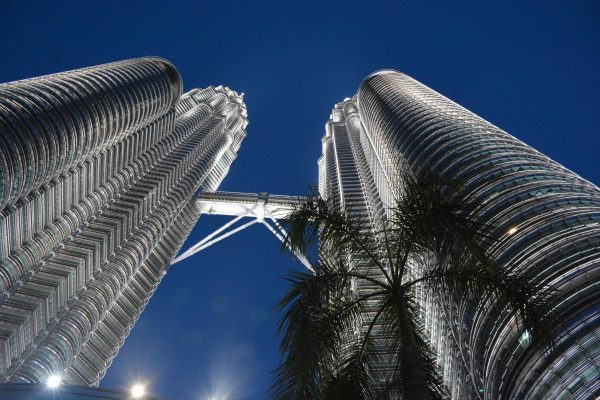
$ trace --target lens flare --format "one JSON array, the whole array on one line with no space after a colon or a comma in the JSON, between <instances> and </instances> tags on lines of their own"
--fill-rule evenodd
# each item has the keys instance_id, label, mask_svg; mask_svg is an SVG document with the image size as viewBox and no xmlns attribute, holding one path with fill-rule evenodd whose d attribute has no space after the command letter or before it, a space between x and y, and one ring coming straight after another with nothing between
<instances>
[{"instance_id":1,"label":"lens flare","mask_svg":"<svg viewBox=\"0 0 600 400\"><path fill-rule=\"evenodd\" d=\"M140 384L136 384L132 386L131 391L131 397L134 399L140 399L145 395L146 391L144 386Z\"/></svg>"}]
</instances>

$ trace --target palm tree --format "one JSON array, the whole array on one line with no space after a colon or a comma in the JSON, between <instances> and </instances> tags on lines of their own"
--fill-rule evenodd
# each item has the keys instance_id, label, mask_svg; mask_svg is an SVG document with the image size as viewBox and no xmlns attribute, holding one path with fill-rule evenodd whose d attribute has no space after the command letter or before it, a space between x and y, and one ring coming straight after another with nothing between
<instances>
[{"instance_id":1,"label":"palm tree","mask_svg":"<svg viewBox=\"0 0 600 400\"><path fill-rule=\"evenodd\" d=\"M510 273L494 263L484 251L493 239L483 234L483 228L471 215L472 209L462 196L465 191L430 172L422 172L414 176L404 175L403 195L390 213L391 217L370 225L378 228L365 229L365 221L353 220L319 197L312 195L288 217L286 245L304 254L317 247L319 256L314 262L314 273L293 271L286 277L291 286L277 306L281 314L277 332L281 337L280 352L282 359L269 392L270 399L441 399L448 396L435 365L435 355L426 341L416 297L417 290L430 290L451 295L471 304L494 304L514 318L539 342L550 337L549 289L537 286L527 275ZM360 319L359 340L349 338ZM387 372L381 373L381 364L389 366ZM368 289L349 290L356 286Z\"/></svg>"}]
</instances>

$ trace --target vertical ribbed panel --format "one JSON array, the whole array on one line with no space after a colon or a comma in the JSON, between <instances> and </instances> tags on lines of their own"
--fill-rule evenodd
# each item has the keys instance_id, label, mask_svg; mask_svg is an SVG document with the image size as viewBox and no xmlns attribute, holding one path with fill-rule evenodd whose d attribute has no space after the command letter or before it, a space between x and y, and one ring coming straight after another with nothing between
<instances>
[{"instance_id":1,"label":"vertical ribbed panel","mask_svg":"<svg viewBox=\"0 0 600 400\"><path fill-rule=\"evenodd\" d=\"M381 228L380 222L386 213L372 173L369 167L366 153L360 144L365 131L357 117L354 100L347 100L336 105L326 126L326 133L323 139L323 154L319 162L319 190L321 195L341 210L345 211L354 222L359 225L364 233L373 234ZM376 324L371 333L376 351L380 360L389 359L389 363L382 363L372 368L372 373L378 375L372 379L381 383L390 378L390 368L392 362L386 353L380 325ZM346 332L345 341L342 351L351 347L356 339L365 334L372 320L367 318L356 321L352 331ZM372 283L358 280L354 282L348 290L358 296L362 296L377 289ZM378 274L377 278L383 278L380 272L354 261L349 257L353 270L366 274ZM364 314L371 315L377 312L377 300L367 300L364 310ZM343 352L342 357L347 356Z\"/></svg>"},{"instance_id":2,"label":"vertical ribbed panel","mask_svg":"<svg viewBox=\"0 0 600 400\"><path fill-rule=\"evenodd\" d=\"M481 390L485 399L590 398L598 391L600 372L600 226L600 189L491 124L407 76L394 71L382 71L371 75L362 83L357 95L358 109L372 148L379 160L385 160L383 167L392 182L390 191L402 189L395 177L403 167L415 171L424 166L429 166L447 178L464 183L470 200L478 207L473 215L488 226L488 233L500 239L487 251L508 269L532 272L537 281L550 285L556 290L555 303L566 328L555 353L546 357L521 344L522 332L517 331L514 321L507 320L494 304L469 305L451 303L449 299L429 296L427 302L444 304L444 313L427 315L433 343L443 342L449 333L461 348L459 354L438 354L443 367L450 370L460 367L455 358L463 358L473 372L476 385L457 378L456 371L444 375L456 398L478 397ZM514 234L508 234L512 227L517 229Z\"/></svg>"},{"instance_id":3,"label":"vertical ribbed panel","mask_svg":"<svg viewBox=\"0 0 600 400\"><path fill-rule=\"evenodd\" d=\"M26 86L49 83L64 90L73 90L72 97L62 99L62 109L49 107L37 114L54 113L56 118L67 118L62 114L76 109L87 117L71 130L50 131L47 127L22 127L30 134L67 137L65 150L72 146L74 157L47 169L39 185L23 186L18 200L13 196L0 216L0 283L3 287L0 297L0 376L3 381L42 382L52 373L63 374L67 383L95 385L104 374L198 217L190 200L196 190L215 190L225 175L243 138L247 115L242 99L235 92L223 87L195 90L181 97L181 82L176 70L167 62L158 58L125 61L6 85L1 87L24 86L11 102L21 104L31 95ZM57 158L58 147L47 147L47 158ZM18 177L29 173L16 169ZM197 93L210 93L201 98Z\"/></svg>"}]
</instances>

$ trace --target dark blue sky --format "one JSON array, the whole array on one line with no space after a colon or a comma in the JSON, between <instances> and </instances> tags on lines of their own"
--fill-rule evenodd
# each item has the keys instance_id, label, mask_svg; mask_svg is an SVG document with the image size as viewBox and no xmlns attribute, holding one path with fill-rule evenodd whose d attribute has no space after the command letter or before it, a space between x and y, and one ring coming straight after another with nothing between
<instances>
[{"instance_id":1,"label":"dark blue sky","mask_svg":"<svg viewBox=\"0 0 600 400\"><path fill-rule=\"evenodd\" d=\"M334 103L354 94L363 77L381 67L401 70L483 117L595 183L600 183L600 129L600 3L593 1L536 2L493 5L481 1L441 2L334 2L249 2L168 2L146 1L58 2L0 1L0 83L138 56L159 55L171 60L179 69L186 89L222 84L245 94L249 115L248 135L221 190L299 194L316 181L316 166L324 124ZM285 289L281 276L295 261L281 254L274 238L262 226L255 226L171 268L101 384L106 387L124 387L136 378L148 381L151 391L168 399L208 399L214 394L228 392L228 399L262 399L277 360L273 307ZM218 217L202 217L189 241L196 241L226 221Z\"/></svg>"}]
</instances>

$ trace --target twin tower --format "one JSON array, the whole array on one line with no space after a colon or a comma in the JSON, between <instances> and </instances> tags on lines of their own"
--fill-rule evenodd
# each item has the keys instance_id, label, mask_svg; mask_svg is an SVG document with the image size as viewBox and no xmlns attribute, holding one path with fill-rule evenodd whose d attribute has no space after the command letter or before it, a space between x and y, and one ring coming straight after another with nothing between
<instances>
[{"instance_id":1,"label":"twin tower","mask_svg":"<svg viewBox=\"0 0 600 400\"><path fill-rule=\"evenodd\" d=\"M216 190L228 171L246 134L247 115L242 96L224 86L182 92L182 81L175 67L164 59L152 57L124 61L0 85L0 382L45 382L51 375L60 374L66 383L95 386L99 382L200 215L195 199L198 193ZM483 305L474 309L438 293L421 293L421 315L452 399L588 399L600 390L600 189L484 120L409 77L393 70L369 74L354 97L335 105L322 142L323 154L319 162L319 193L374 227L402 191L401 171L417 171L425 165L448 179L465 183L475 216L498 240L485 250L509 270L531 272L537 281L554 287L553 307L565 324L554 352L546 354L529 346L513 320Z\"/></svg>"}]
</instances>

